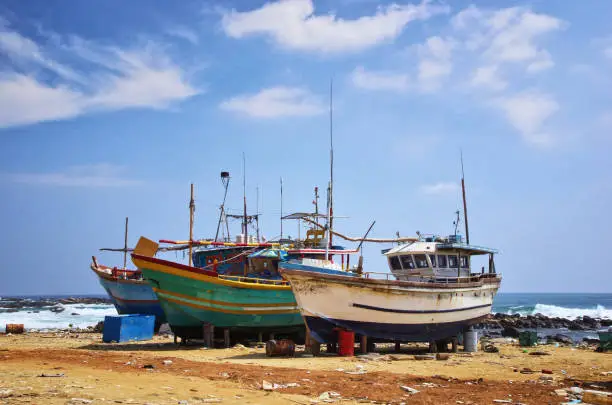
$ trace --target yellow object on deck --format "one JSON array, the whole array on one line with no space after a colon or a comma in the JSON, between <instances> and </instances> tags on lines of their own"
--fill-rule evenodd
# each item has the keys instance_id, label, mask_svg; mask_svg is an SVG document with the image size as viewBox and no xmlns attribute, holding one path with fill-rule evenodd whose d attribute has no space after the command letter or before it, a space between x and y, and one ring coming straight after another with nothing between
<instances>
[{"instance_id":1,"label":"yellow object on deck","mask_svg":"<svg viewBox=\"0 0 612 405\"><path fill-rule=\"evenodd\" d=\"M135 254L143 256L151 257L155 256L159 246L158 243L141 236L133 252Z\"/></svg>"}]
</instances>

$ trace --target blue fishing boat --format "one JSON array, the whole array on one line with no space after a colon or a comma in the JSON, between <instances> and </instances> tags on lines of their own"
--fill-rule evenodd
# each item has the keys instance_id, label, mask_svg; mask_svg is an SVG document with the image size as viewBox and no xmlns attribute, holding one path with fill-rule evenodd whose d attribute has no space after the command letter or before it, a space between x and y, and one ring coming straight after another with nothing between
<instances>
[{"instance_id":1,"label":"blue fishing boat","mask_svg":"<svg viewBox=\"0 0 612 405\"><path fill-rule=\"evenodd\" d=\"M160 304L152 288L144 279L142 273L138 270L131 270L126 267L127 261L127 253L131 251L127 246L128 226L128 218L126 218L125 227L124 247L119 249L111 248L102 248L101 251L123 252L124 256L123 267L110 267L98 264L97 260L93 255L90 268L97 276L101 286L104 288L116 309L119 314L133 314L154 315L156 330L167 320Z\"/></svg>"}]
</instances>

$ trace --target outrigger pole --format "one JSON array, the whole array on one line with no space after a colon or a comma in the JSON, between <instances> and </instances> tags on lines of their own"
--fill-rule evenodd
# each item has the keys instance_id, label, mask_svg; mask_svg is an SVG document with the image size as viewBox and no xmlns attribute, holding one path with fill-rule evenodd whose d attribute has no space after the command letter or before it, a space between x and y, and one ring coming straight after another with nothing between
<instances>
[{"instance_id":1,"label":"outrigger pole","mask_svg":"<svg viewBox=\"0 0 612 405\"><path fill-rule=\"evenodd\" d=\"M461 180L462 192L463 203L464 213L465 226L466 238L466 242L469 246L469 238L468 217L467 208L465 187L464 174L463 160L462 151L461 152L461 166L462 176Z\"/></svg>"}]
</instances>

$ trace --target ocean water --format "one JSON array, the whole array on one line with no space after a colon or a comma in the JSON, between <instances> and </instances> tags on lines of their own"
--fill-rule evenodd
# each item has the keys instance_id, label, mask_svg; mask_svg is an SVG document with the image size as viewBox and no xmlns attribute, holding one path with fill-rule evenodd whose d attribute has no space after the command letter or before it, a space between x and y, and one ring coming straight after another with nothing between
<instances>
[{"instance_id":1,"label":"ocean water","mask_svg":"<svg viewBox=\"0 0 612 405\"><path fill-rule=\"evenodd\" d=\"M93 325L102 320L107 315L116 315L117 313L113 305L109 303L84 304L80 303L70 304L59 304L58 299L67 297L16 297L27 298L33 301L45 299L49 305L39 306L28 306L28 301L20 301L18 308L10 308L15 299L8 297L0 298L0 332L3 332L7 323L17 323L24 324L26 329L62 329L72 327L84 328ZM524 293L500 293L495 298L492 312L497 313L529 315L540 313L549 317L558 317L570 319L585 315L595 318L605 318L612 319L612 294L590 294ZM82 296L76 298L107 298L103 295L98 296ZM60 313L53 310L64 309Z\"/></svg>"},{"instance_id":2,"label":"ocean water","mask_svg":"<svg viewBox=\"0 0 612 405\"><path fill-rule=\"evenodd\" d=\"M93 304L79 303L63 304L59 303L59 299L68 297L35 297L0 297L0 332L4 332L6 325L12 323L23 324L27 330L36 329L40 330L76 328L84 328L95 325L107 315L117 315L115 308L111 303L97 303ZM40 300L46 300L50 305L30 305L29 302L36 302ZM108 298L105 296L72 296L76 298ZM17 301L13 298L26 299L25 301L19 300L19 305L16 309L13 304Z\"/></svg>"},{"instance_id":3,"label":"ocean water","mask_svg":"<svg viewBox=\"0 0 612 405\"><path fill-rule=\"evenodd\" d=\"M612 319L612 293L595 293L591 294L577 293L500 293L495 297L492 312L496 313L530 315L540 313L548 317L556 317L570 319L574 319L580 316L588 316L593 318Z\"/></svg>"}]
</instances>

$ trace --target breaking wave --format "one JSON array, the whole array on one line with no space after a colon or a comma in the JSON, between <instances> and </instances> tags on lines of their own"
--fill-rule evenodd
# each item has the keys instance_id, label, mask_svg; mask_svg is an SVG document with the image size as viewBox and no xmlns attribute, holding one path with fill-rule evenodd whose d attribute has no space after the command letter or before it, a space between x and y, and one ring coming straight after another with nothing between
<instances>
[{"instance_id":1,"label":"breaking wave","mask_svg":"<svg viewBox=\"0 0 612 405\"><path fill-rule=\"evenodd\" d=\"M602 304L595 307L587 308L574 308L543 304L538 303L535 305L522 305L509 307L506 312L507 314L534 315L538 313L548 317L553 317L564 318L572 320L582 316L588 316L592 318L608 319L612 319L612 309L605 308Z\"/></svg>"}]
</instances>

